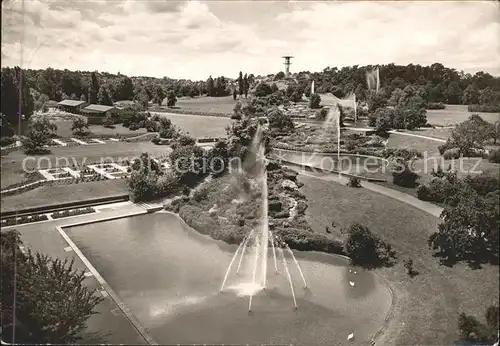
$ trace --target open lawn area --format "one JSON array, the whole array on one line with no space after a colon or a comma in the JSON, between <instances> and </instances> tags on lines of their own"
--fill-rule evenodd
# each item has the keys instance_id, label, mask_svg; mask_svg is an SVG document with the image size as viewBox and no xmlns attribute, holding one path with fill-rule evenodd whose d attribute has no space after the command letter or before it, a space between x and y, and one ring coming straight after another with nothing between
<instances>
[{"instance_id":1,"label":"open lawn area","mask_svg":"<svg viewBox=\"0 0 500 346\"><path fill-rule=\"evenodd\" d=\"M429 124L437 126L448 126L457 124L466 120L474 113L468 112L467 105L446 105L446 108L441 110L427 110L427 120ZM500 113L477 113L485 120L493 123L496 121L500 120Z\"/></svg>"},{"instance_id":2,"label":"open lawn area","mask_svg":"<svg viewBox=\"0 0 500 346\"><path fill-rule=\"evenodd\" d=\"M128 193L127 183L127 179L116 179L112 180L89 182L76 184L64 185L43 186L17 195L6 196L1 198L1 211L4 212L48 205L52 204L73 202L99 198L109 197L121 195Z\"/></svg>"},{"instance_id":3,"label":"open lawn area","mask_svg":"<svg viewBox=\"0 0 500 346\"><path fill-rule=\"evenodd\" d=\"M450 128L419 128L421 129L417 129L410 131L406 131L406 132L418 135L431 137L445 140L448 139L451 133L452 129ZM439 144L437 141L435 142Z\"/></svg>"},{"instance_id":4,"label":"open lawn area","mask_svg":"<svg viewBox=\"0 0 500 346\"><path fill-rule=\"evenodd\" d=\"M176 108L183 110L189 110L206 112L223 113L232 113L234 105L236 102L232 96L216 97L201 96L196 98L182 97L177 99ZM167 99L165 99L162 105L167 106Z\"/></svg>"},{"instance_id":5,"label":"open lawn area","mask_svg":"<svg viewBox=\"0 0 500 346\"><path fill-rule=\"evenodd\" d=\"M439 152L438 147L443 144L443 143L429 139L422 138L405 135L401 134L391 133L387 144L387 148L410 149L416 149L422 152L422 154L427 153L427 156L431 156L440 155Z\"/></svg>"},{"instance_id":6,"label":"open lawn area","mask_svg":"<svg viewBox=\"0 0 500 346\"><path fill-rule=\"evenodd\" d=\"M168 155L171 150L169 147L156 145L150 142L111 142L111 143L83 146L61 147L52 147L49 154L37 156L26 156L23 151L17 151L1 157L1 185L2 189L10 185L21 182L28 178L24 175L23 161L26 171L32 171L36 169L44 169L58 166L63 167L73 163L81 167L87 164L91 164L109 158L116 160L130 160L146 152L155 157L160 157Z\"/></svg>"},{"instance_id":7,"label":"open lawn area","mask_svg":"<svg viewBox=\"0 0 500 346\"><path fill-rule=\"evenodd\" d=\"M428 236L437 229L439 219L418 209L387 197L365 189L350 188L331 181L300 175L298 180L305 184L300 190L307 196L309 208L305 211L315 231L322 232L334 221L337 227L332 231L340 237L339 227L358 222L365 225L385 241L391 244L398 255L397 263L392 267L375 270L388 281L395 293L395 303L393 315L379 345L420 345L454 344L458 338L457 319L461 312L472 314L482 321L485 309L492 304L498 304L498 282L499 276L498 267L486 265L481 269L474 270L462 264L451 267L440 265L438 259L434 258L427 245ZM420 274L411 279L403 266L403 260L409 257L414 260L414 268Z\"/></svg>"},{"instance_id":8,"label":"open lawn area","mask_svg":"<svg viewBox=\"0 0 500 346\"><path fill-rule=\"evenodd\" d=\"M153 114L157 114L160 116L169 118L173 124L183 131L188 133L195 138L210 137L226 137L226 127L231 124L232 120L230 118L222 117L205 116L193 115L189 115L159 112L150 112Z\"/></svg>"}]
</instances>

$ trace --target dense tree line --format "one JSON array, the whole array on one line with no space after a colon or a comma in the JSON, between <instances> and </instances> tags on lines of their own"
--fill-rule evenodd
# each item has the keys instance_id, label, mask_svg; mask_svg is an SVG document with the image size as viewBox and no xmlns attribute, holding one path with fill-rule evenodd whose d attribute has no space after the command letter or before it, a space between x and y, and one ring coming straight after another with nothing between
<instances>
[{"instance_id":1,"label":"dense tree line","mask_svg":"<svg viewBox=\"0 0 500 346\"><path fill-rule=\"evenodd\" d=\"M441 102L451 104L483 104L500 103L500 78L484 72L478 72L473 75L445 67L439 63L435 63L429 66L425 66L410 64L406 66L391 64L379 66L381 93L391 94L396 89L404 89L408 84L418 88L422 87L424 91L421 95L426 102ZM315 80L316 93L332 92L336 97L343 97L354 92L359 100L365 100L368 96L366 78L366 73L372 71L376 66L355 66L345 68L329 67L320 72L312 73L306 71L297 73L295 77L304 90L309 86L311 81Z\"/></svg>"}]
</instances>

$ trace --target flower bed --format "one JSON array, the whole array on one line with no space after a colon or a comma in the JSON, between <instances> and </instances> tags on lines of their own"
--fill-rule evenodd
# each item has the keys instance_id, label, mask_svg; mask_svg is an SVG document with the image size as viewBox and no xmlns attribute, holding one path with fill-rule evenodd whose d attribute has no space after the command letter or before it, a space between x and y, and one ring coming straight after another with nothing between
<instances>
[{"instance_id":1,"label":"flower bed","mask_svg":"<svg viewBox=\"0 0 500 346\"><path fill-rule=\"evenodd\" d=\"M48 220L48 219L47 215L43 214L36 214L36 215L9 218L2 220L1 221L1 226L3 227L16 225L30 223L41 221Z\"/></svg>"},{"instance_id":2,"label":"flower bed","mask_svg":"<svg viewBox=\"0 0 500 346\"><path fill-rule=\"evenodd\" d=\"M55 219L85 214L94 213L95 211L93 208L89 207L85 208L83 208L71 209L58 212L51 213L51 217Z\"/></svg>"}]
</instances>

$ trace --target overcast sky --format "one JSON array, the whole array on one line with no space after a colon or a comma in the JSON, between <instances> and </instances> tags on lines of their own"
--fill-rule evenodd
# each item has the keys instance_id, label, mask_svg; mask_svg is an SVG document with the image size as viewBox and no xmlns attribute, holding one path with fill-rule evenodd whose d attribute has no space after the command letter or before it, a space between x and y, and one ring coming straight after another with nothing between
<instances>
[{"instance_id":1,"label":"overcast sky","mask_svg":"<svg viewBox=\"0 0 500 346\"><path fill-rule=\"evenodd\" d=\"M257 75L277 72L283 69L281 55L293 55L291 71L320 71L329 66L337 66L393 63L400 64L441 62L446 66L472 73L480 69L500 76L500 7L498 2L481 1L459 2L449 1L419 2L392 1L388 2L366 1L330 2L308 1L241 1L105 0L94 2L87 0L25 0L24 9L21 1L3 0L2 5L2 66L20 65L26 68L66 68L72 70L95 70L132 75L198 79L206 79L209 74L235 77L240 70Z\"/></svg>"}]
</instances>

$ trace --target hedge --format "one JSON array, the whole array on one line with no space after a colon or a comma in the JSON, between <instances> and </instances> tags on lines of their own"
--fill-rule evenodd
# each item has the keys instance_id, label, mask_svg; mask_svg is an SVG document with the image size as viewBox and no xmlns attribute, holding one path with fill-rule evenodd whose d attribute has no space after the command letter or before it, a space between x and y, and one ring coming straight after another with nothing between
<instances>
[{"instance_id":1,"label":"hedge","mask_svg":"<svg viewBox=\"0 0 500 346\"><path fill-rule=\"evenodd\" d=\"M3 227L22 224L36 222L40 221L49 220L48 219L47 215L43 214L36 214L38 215L28 216L22 216L18 218L14 218L16 217L1 220L1 226Z\"/></svg>"}]
</instances>

